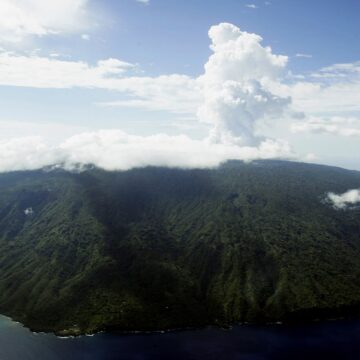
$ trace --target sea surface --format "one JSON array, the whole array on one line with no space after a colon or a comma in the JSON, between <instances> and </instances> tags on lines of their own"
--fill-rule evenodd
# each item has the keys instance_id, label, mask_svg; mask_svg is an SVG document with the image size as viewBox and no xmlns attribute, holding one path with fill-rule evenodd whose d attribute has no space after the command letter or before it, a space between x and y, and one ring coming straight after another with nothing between
<instances>
[{"instance_id":1,"label":"sea surface","mask_svg":"<svg viewBox=\"0 0 360 360\"><path fill-rule=\"evenodd\" d=\"M95 359L150 360L205 359L230 359L252 360L269 359L306 359L360 359L360 320L342 320L322 322L317 322L307 325L277 325L259 326L247 325L237 326L230 330L223 330L216 328L163 333L139 334L126 335L118 333L107 334L103 333L97 335L63 339L51 334L35 334L20 324L14 322L8 318L0 316L0 360L79 360L83 359L90 360Z\"/></svg>"}]
</instances>

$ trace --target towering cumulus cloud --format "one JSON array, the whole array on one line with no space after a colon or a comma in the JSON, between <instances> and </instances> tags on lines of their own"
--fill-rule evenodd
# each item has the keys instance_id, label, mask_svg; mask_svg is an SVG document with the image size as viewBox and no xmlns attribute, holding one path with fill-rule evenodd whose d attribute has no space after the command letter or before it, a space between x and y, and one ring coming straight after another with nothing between
<instances>
[{"instance_id":1,"label":"towering cumulus cloud","mask_svg":"<svg viewBox=\"0 0 360 360\"><path fill-rule=\"evenodd\" d=\"M217 143L230 143L244 146L258 146L261 139L255 136L254 125L258 120L273 116L279 116L290 102L290 98L282 98L270 92L268 84L278 80L286 66L288 57L279 55L274 55L270 47L261 46L262 38L258 35L242 31L237 27L228 23L222 23L210 28L209 35L212 42L211 47L213 52L205 66L205 74L198 79L203 85L204 102L199 109L198 114L200 120L214 125L211 135L213 141Z\"/></svg>"}]
</instances>

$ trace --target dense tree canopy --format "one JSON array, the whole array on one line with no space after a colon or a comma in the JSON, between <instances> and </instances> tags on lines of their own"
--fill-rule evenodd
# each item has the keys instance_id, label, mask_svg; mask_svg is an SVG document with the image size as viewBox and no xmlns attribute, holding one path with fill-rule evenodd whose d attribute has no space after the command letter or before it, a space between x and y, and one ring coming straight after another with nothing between
<instances>
[{"instance_id":1,"label":"dense tree canopy","mask_svg":"<svg viewBox=\"0 0 360 360\"><path fill-rule=\"evenodd\" d=\"M273 321L333 316L357 312L360 304L360 212L358 208L336 210L326 200L326 194L360 187L360 173L332 167L277 161L260 161L247 164L233 161L215 169L189 170L150 167L122 172L108 172L91 167L78 173L61 170L6 173L0 175L0 311L17 319L36 330L90 332L102 329L147 330L216 324L223 325L244 321Z\"/></svg>"}]
</instances>

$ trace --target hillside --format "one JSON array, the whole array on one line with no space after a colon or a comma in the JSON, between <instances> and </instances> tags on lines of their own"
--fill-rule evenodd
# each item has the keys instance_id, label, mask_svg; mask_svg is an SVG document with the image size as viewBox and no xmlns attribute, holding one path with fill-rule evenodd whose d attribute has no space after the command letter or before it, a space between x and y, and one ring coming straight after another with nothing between
<instances>
[{"instance_id":1,"label":"hillside","mask_svg":"<svg viewBox=\"0 0 360 360\"><path fill-rule=\"evenodd\" d=\"M308 319L358 313L360 308L360 209L336 210L324 200L328 191L340 193L360 186L360 173L332 167L277 161L261 161L248 164L233 161L216 169L186 170L149 167L121 172L107 172L93 167L79 174L61 170L0 173L0 313L11 316L34 329L63 333L92 332L102 329L147 330L216 324L222 325L245 321L268 321Z\"/></svg>"}]
</instances>

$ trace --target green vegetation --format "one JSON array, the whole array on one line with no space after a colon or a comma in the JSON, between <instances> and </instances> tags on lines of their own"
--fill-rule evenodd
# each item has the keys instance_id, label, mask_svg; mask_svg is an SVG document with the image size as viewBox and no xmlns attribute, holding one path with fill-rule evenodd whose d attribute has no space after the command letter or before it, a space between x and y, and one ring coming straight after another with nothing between
<instances>
[{"instance_id":1,"label":"green vegetation","mask_svg":"<svg viewBox=\"0 0 360 360\"><path fill-rule=\"evenodd\" d=\"M187 170L160 168L145 168L122 172L109 172L92 168L79 174L60 170L48 171L16 172L0 175L0 312L21 321L33 329L66 333L93 332L102 329L148 330L217 324L222 325L245 321L273 321L335 316L358 312L360 303L360 209L336 210L324 201L327 191L340 192L360 187L360 173L337 168L279 161L261 161L248 164L232 161L217 169Z\"/></svg>"}]
</instances>

